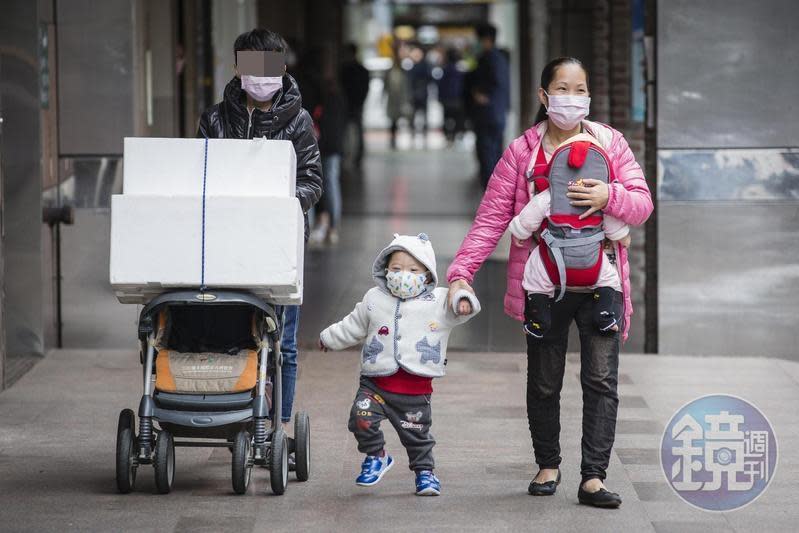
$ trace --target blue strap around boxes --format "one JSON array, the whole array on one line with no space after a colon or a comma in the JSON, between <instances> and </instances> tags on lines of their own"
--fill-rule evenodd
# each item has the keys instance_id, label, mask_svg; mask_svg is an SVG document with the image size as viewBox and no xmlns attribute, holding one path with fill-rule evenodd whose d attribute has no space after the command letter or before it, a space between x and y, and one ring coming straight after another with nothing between
<instances>
[{"instance_id":1,"label":"blue strap around boxes","mask_svg":"<svg viewBox=\"0 0 799 533\"><path fill-rule=\"evenodd\" d=\"M201 253L201 279L200 290L204 292L206 288L205 283L205 236L206 214L206 189L208 145L208 139L206 136L204 146L204 158L203 181L202 204Z\"/></svg>"}]
</instances>

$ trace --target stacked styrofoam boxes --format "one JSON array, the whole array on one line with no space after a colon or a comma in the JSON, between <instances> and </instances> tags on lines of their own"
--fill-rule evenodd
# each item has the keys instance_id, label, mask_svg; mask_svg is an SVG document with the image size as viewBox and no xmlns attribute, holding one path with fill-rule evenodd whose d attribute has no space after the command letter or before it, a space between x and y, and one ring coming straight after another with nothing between
<instances>
[{"instance_id":1,"label":"stacked styrofoam boxes","mask_svg":"<svg viewBox=\"0 0 799 533\"><path fill-rule=\"evenodd\" d=\"M301 304L304 242L303 214L295 196L296 156L291 141L213 139L208 141L207 168L205 183L205 226L204 279L207 289L243 289L278 304ZM126 138L124 142L124 194L112 196L110 282L120 303L145 303L157 295L171 289L200 288L203 269L203 173L205 161L205 139Z\"/></svg>"}]
</instances>

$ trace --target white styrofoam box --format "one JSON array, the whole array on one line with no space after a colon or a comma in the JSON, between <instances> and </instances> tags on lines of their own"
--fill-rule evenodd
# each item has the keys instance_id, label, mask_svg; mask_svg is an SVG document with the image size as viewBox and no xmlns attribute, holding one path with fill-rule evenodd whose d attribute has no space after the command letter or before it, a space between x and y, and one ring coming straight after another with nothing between
<instances>
[{"instance_id":1,"label":"white styrofoam box","mask_svg":"<svg viewBox=\"0 0 799 533\"><path fill-rule=\"evenodd\" d=\"M208 144L206 186L206 195L243 196L271 196L289 198L295 197L296 171L296 156L291 140L267 140L262 138L249 140L229 139L209 139ZM203 176L205 152L205 139L126 137L124 141L124 194L191 196L201 196L203 192Z\"/></svg>"},{"instance_id":2,"label":"white styrofoam box","mask_svg":"<svg viewBox=\"0 0 799 533\"><path fill-rule=\"evenodd\" d=\"M302 303L304 246L304 218L297 198L210 196L206 198L205 237L205 284L210 289L237 289L246 290L276 304L298 304ZM141 304L170 289L200 288L202 273L202 198L183 196L114 195L112 199L111 228L110 281L120 302Z\"/></svg>"}]
</instances>

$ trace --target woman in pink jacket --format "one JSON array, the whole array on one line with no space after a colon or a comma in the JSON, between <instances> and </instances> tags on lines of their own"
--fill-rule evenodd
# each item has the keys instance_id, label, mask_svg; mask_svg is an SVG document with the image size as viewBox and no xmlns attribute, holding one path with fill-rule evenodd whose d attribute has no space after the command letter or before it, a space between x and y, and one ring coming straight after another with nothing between
<instances>
[{"instance_id":1,"label":"woman in pink jacket","mask_svg":"<svg viewBox=\"0 0 799 533\"><path fill-rule=\"evenodd\" d=\"M512 220L530 200L531 188L529 179L536 174L536 163L547 161L560 143L582 131L598 139L609 155L617 181L610 184L590 180L583 186L571 186L569 195L574 205L585 206L590 213L600 210L632 226L645 223L653 208L650 193L641 169L621 133L603 124L584 120L589 110L587 73L578 59L560 58L552 61L543 70L538 94L542 107L536 124L511 143L496 166L472 225L447 273L451 294L460 289L470 290L474 275L492 251ZM581 347L581 382L583 393L582 481L577 494L580 503L603 507L617 507L622 503L619 495L606 489L604 482L614 439L618 404L618 356L621 342L627 338L632 311L627 251L625 247L616 245L613 251L622 282L623 293L617 293L617 316L624 316L621 331L599 332L592 323L592 293L569 288L562 300L552 304L552 323L549 331L541 340L527 335L528 372L527 383L527 412L538 471L527 492L534 495L553 495L560 480L560 393L563 381L569 326L575 320L579 331ZM532 239L522 242L513 240L508 267L508 286L504 301L506 313L520 321L524 321L525 297L522 282L526 260L534 244Z\"/></svg>"}]
</instances>

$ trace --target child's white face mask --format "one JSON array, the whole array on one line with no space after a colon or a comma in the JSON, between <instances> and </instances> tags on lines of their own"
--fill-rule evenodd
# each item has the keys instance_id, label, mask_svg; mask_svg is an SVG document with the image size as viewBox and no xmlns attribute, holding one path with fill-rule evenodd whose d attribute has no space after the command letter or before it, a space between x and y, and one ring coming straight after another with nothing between
<instances>
[{"instance_id":1,"label":"child's white face mask","mask_svg":"<svg viewBox=\"0 0 799 533\"><path fill-rule=\"evenodd\" d=\"M415 298L424 292L427 280L427 273L418 274L408 271L389 271L386 273L387 287L394 296L403 299Z\"/></svg>"}]
</instances>

